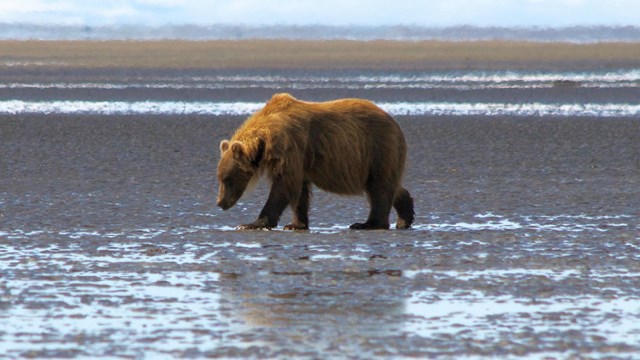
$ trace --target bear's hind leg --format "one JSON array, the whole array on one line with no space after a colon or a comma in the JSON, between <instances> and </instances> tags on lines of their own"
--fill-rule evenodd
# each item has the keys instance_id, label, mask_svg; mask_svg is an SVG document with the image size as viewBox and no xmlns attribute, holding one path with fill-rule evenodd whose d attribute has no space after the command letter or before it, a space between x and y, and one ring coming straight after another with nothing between
<instances>
[{"instance_id":1,"label":"bear's hind leg","mask_svg":"<svg viewBox=\"0 0 640 360\"><path fill-rule=\"evenodd\" d=\"M413 200L408 191L404 188L400 187L395 197L393 205L398 215L398 219L396 225L396 229L410 229L415 217L414 205Z\"/></svg>"},{"instance_id":2,"label":"bear's hind leg","mask_svg":"<svg viewBox=\"0 0 640 360\"><path fill-rule=\"evenodd\" d=\"M388 192L380 192L368 191L369 202L371 207L368 219L365 223L355 223L350 226L350 229L359 230L389 229L389 215L392 205L394 196L393 193Z\"/></svg>"},{"instance_id":3,"label":"bear's hind leg","mask_svg":"<svg viewBox=\"0 0 640 360\"><path fill-rule=\"evenodd\" d=\"M300 194L296 200L294 200L291 204L293 216L293 220L291 224L284 226L284 230L309 230L309 225L308 212L309 208L311 193L311 185L308 181L304 181L302 187Z\"/></svg>"}]
</instances>

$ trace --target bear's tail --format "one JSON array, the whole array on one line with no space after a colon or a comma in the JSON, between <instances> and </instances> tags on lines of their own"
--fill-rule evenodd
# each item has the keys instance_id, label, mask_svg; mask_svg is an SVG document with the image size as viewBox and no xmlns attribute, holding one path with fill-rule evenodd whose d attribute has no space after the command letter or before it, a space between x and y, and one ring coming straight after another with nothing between
<instances>
[{"instance_id":1,"label":"bear's tail","mask_svg":"<svg viewBox=\"0 0 640 360\"><path fill-rule=\"evenodd\" d=\"M394 200L393 205L398 215L398 219L396 225L396 229L409 229L413 223L415 218L414 203L412 198L409 193L407 189L400 187L396 194Z\"/></svg>"}]
</instances>

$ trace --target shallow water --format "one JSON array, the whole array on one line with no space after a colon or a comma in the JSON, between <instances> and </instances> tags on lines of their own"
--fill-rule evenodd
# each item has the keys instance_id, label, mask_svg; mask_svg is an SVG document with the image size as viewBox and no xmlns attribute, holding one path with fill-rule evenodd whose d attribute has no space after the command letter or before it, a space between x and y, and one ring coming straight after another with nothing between
<instances>
[{"instance_id":1,"label":"shallow water","mask_svg":"<svg viewBox=\"0 0 640 360\"><path fill-rule=\"evenodd\" d=\"M434 223L415 226L419 230L364 233L337 228L315 228L307 234L277 231L244 233L204 226L190 229L131 229L118 234L84 230L3 232L0 253L3 274L0 325L2 352L9 356L72 357L115 356L119 357L198 356L305 357L344 355L402 357L446 355L493 356L547 355L626 356L636 351L640 333L636 325L640 314L640 275L638 237L623 216L606 217L562 216L547 219L544 230L491 220L483 213L474 226ZM592 224L596 230L583 225L571 228L566 225L567 218Z\"/></svg>"}]
</instances>

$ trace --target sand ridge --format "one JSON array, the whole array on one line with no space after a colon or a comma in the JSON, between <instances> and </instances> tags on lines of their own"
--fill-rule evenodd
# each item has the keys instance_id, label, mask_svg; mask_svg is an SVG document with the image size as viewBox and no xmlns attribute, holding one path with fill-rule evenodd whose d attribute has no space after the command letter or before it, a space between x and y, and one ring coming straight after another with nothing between
<instances>
[{"instance_id":1,"label":"sand ridge","mask_svg":"<svg viewBox=\"0 0 640 360\"><path fill-rule=\"evenodd\" d=\"M538 68L542 69L567 68L627 68L640 66L640 43L600 43L588 44L499 41L450 42L442 41L351 41L345 40L315 41L264 40L222 41L187 41L166 40L162 41L0 41L0 67L29 65L33 66L59 68L157 68L180 69L253 69L257 68L276 69L355 69L418 70L441 69L507 69Z\"/></svg>"}]
</instances>

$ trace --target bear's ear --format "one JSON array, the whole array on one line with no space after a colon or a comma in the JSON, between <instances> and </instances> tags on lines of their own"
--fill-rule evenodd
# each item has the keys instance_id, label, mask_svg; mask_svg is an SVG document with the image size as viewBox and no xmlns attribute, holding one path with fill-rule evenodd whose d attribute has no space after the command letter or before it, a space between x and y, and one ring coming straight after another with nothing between
<instances>
[{"instance_id":1,"label":"bear's ear","mask_svg":"<svg viewBox=\"0 0 640 360\"><path fill-rule=\"evenodd\" d=\"M228 140L222 140L220 143L220 149L221 153L223 153L229 149L230 144Z\"/></svg>"},{"instance_id":2,"label":"bear's ear","mask_svg":"<svg viewBox=\"0 0 640 360\"><path fill-rule=\"evenodd\" d=\"M230 148L233 154L234 159L240 161L247 161L248 159L248 154L246 149L243 143L239 141L234 141L230 144Z\"/></svg>"}]
</instances>

